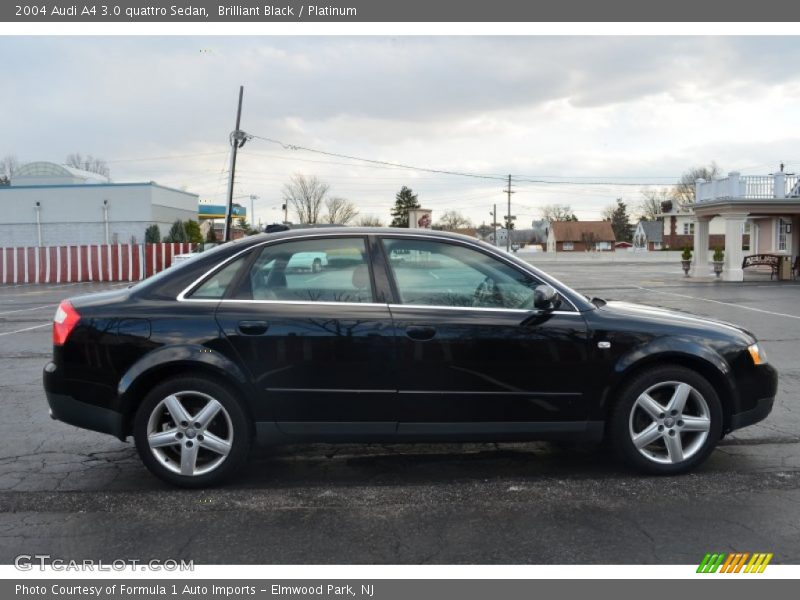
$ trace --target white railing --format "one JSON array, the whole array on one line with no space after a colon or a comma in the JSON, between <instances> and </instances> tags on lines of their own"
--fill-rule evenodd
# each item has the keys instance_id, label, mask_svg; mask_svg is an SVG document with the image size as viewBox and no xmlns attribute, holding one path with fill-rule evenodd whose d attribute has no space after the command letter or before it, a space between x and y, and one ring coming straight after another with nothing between
<instances>
[{"instance_id":1,"label":"white railing","mask_svg":"<svg viewBox=\"0 0 800 600\"><path fill-rule=\"evenodd\" d=\"M726 177L707 181L700 179L696 182L696 203L724 200L782 199L793 198L800 198L800 177L782 172L770 175L758 176L742 176L737 172L732 172Z\"/></svg>"}]
</instances>

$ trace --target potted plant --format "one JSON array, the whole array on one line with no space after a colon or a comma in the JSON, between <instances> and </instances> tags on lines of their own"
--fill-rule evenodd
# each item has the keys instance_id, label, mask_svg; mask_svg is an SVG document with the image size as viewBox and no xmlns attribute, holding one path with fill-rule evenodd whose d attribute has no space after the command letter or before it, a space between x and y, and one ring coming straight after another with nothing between
<instances>
[{"instance_id":1,"label":"potted plant","mask_svg":"<svg viewBox=\"0 0 800 600\"><path fill-rule=\"evenodd\" d=\"M724 261L724 252L721 247L717 246L714 251L713 257L713 261L714 271L717 277L719 277L723 269Z\"/></svg>"},{"instance_id":2,"label":"potted plant","mask_svg":"<svg viewBox=\"0 0 800 600\"><path fill-rule=\"evenodd\" d=\"M681 263L686 277L690 276L689 275L689 271L691 266L692 252L690 247L687 244L683 249L681 257Z\"/></svg>"}]
</instances>

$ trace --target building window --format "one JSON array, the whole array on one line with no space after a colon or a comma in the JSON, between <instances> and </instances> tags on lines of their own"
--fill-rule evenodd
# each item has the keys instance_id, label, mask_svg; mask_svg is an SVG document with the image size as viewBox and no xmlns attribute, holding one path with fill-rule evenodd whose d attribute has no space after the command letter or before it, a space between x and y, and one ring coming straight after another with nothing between
<instances>
[{"instance_id":1,"label":"building window","mask_svg":"<svg viewBox=\"0 0 800 600\"><path fill-rule=\"evenodd\" d=\"M574 246L573 242L563 242L562 247L563 251L572 251L574 250Z\"/></svg>"},{"instance_id":2,"label":"building window","mask_svg":"<svg viewBox=\"0 0 800 600\"><path fill-rule=\"evenodd\" d=\"M742 226L742 235L743 233L742 241L742 250L746 251L750 251L752 243L752 229L750 221L746 221ZM747 239L743 238L748 235Z\"/></svg>"},{"instance_id":3,"label":"building window","mask_svg":"<svg viewBox=\"0 0 800 600\"><path fill-rule=\"evenodd\" d=\"M787 228L788 222L783 219L778 219L777 226L778 226L777 241L777 251L786 251L787 247Z\"/></svg>"},{"instance_id":4,"label":"building window","mask_svg":"<svg viewBox=\"0 0 800 600\"><path fill-rule=\"evenodd\" d=\"M695 223L693 222L684 222L683 227L683 234L686 235L694 235L694 231Z\"/></svg>"},{"instance_id":5,"label":"building window","mask_svg":"<svg viewBox=\"0 0 800 600\"><path fill-rule=\"evenodd\" d=\"M656 250L661 250L662 244L661 242L653 242L653 249Z\"/></svg>"},{"instance_id":6,"label":"building window","mask_svg":"<svg viewBox=\"0 0 800 600\"><path fill-rule=\"evenodd\" d=\"M596 249L602 251L606 251L611 249L611 243L606 241L600 241L602 242L597 242L596 247Z\"/></svg>"}]
</instances>

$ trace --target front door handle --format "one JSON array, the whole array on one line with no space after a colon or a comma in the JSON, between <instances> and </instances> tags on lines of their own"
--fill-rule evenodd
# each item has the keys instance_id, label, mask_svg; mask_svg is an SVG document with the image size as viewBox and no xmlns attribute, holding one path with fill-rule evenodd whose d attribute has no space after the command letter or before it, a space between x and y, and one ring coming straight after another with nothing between
<instances>
[{"instance_id":1,"label":"front door handle","mask_svg":"<svg viewBox=\"0 0 800 600\"><path fill-rule=\"evenodd\" d=\"M436 334L436 329L429 326L408 326L405 332L407 337L417 341L427 341L433 339Z\"/></svg>"},{"instance_id":2,"label":"front door handle","mask_svg":"<svg viewBox=\"0 0 800 600\"><path fill-rule=\"evenodd\" d=\"M263 321L253 321L246 320L238 322L238 331L244 335L262 335L268 330L269 326L267 322Z\"/></svg>"}]
</instances>

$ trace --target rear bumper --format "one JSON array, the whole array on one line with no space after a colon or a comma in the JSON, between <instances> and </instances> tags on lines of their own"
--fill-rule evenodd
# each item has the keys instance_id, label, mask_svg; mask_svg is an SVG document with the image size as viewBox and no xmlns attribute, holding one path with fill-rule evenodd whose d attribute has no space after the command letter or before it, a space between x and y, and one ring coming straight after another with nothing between
<instances>
[{"instance_id":1,"label":"rear bumper","mask_svg":"<svg viewBox=\"0 0 800 600\"><path fill-rule=\"evenodd\" d=\"M46 396L52 418L78 427L113 435L122 440L126 440L123 415L116 411L96 405L80 401L64 391L59 384L54 363L50 363L44 368L43 380Z\"/></svg>"}]
</instances>

